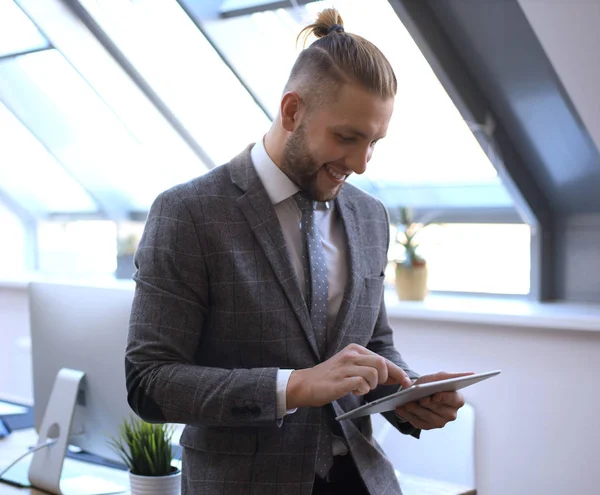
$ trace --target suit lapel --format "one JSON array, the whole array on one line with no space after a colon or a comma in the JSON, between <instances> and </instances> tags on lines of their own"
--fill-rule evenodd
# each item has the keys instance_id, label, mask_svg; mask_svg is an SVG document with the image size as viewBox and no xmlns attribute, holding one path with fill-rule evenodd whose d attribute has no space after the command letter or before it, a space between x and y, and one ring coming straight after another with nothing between
<instances>
[{"instance_id":1,"label":"suit lapel","mask_svg":"<svg viewBox=\"0 0 600 495\"><path fill-rule=\"evenodd\" d=\"M348 281L334 326L330 330L330 339L325 359L329 358L341 350L348 327L351 320L361 291L364 283L364 268L362 244L363 240L360 233L358 213L342 188L342 191L336 200L336 204L346 233L346 239L348 254Z\"/></svg>"},{"instance_id":2,"label":"suit lapel","mask_svg":"<svg viewBox=\"0 0 600 495\"><path fill-rule=\"evenodd\" d=\"M228 164L232 182L245 192L238 198L237 202L249 225L256 239L272 268L274 273L282 287L285 294L296 315L310 345L316 357L319 358L318 349L307 306L302 295L289 254L279 220L268 196L256 172L251 160L250 147Z\"/></svg>"}]
</instances>

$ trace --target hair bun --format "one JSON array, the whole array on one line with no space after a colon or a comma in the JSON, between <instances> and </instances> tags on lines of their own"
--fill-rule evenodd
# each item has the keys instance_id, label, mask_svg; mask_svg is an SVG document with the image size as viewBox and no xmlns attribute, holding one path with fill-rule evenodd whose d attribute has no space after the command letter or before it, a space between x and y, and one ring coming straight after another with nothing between
<instances>
[{"instance_id":1,"label":"hair bun","mask_svg":"<svg viewBox=\"0 0 600 495\"><path fill-rule=\"evenodd\" d=\"M327 8L320 12L315 22L312 24L304 28L298 37L299 38L303 36L305 42L311 34L318 38L322 38L332 33L340 33L344 32L343 20L339 12L333 8Z\"/></svg>"},{"instance_id":2,"label":"hair bun","mask_svg":"<svg viewBox=\"0 0 600 495\"><path fill-rule=\"evenodd\" d=\"M326 35L330 34L333 32L343 33L344 32L344 28L343 25L338 24L334 24L328 28Z\"/></svg>"}]
</instances>

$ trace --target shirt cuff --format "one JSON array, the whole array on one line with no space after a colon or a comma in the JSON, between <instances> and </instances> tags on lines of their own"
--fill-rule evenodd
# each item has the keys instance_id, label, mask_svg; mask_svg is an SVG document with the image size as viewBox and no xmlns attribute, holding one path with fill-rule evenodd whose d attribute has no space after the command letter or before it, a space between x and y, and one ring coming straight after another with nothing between
<instances>
[{"instance_id":1,"label":"shirt cuff","mask_svg":"<svg viewBox=\"0 0 600 495\"><path fill-rule=\"evenodd\" d=\"M279 369L277 375L277 419L282 419L285 415L293 413L297 411L297 408L291 409L287 409L287 388L288 382L292 372L295 371L292 369Z\"/></svg>"}]
</instances>

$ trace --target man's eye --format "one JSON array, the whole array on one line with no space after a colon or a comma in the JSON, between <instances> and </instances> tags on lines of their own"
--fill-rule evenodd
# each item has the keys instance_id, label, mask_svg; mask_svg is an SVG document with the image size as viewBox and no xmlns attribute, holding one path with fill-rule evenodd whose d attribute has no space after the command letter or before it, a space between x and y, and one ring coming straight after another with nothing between
<instances>
[{"instance_id":1,"label":"man's eye","mask_svg":"<svg viewBox=\"0 0 600 495\"><path fill-rule=\"evenodd\" d=\"M340 135L338 136L341 141L345 143L351 143L355 141L357 139L354 137L348 137Z\"/></svg>"}]
</instances>

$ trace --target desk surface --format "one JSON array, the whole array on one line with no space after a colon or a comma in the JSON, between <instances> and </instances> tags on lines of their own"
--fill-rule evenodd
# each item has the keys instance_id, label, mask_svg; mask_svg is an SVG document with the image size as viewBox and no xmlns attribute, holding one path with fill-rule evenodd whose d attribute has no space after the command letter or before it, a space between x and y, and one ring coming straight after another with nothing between
<instances>
[{"instance_id":1,"label":"desk surface","mask_svg":"<svg viewBox=\"0 0 600 495\"><path fill-rule=\"evenodd\" d=\"M448 483L402 474L398 477L405 495L477 495L475 490ZM0 471L28 449L31 445L35 444L37 437L33 429L26 429L16 431L4 439L0 439ZM80 468L82 473L103 478L128 487L129 483L127 472L87 463L71 459L65 459L65 467L74 468ZM31 488L20 488L0 482L0 495L47 495L45 492ZM130 491L125 491L123 495L129 495Z\"/></svg>"},{"instance_id":2,"label":"desk surface","mask_svg":"<svg viewBox=\"0 0 600 495\"><path fill-rule=\"evenodd\" d=\"M37 436L33 429L16 430L7 437L0 440L0 472L22 454L31 446L35 444ZM127 472L83 462L68 458L65 461L65 468L74 471L112 481L126 487L129 487L129 481ZM0 481L0 495L49 495L45 492L31 488L19 488ZM127 495L131 492L127 491L122 493ZM21 462L26 463L25 458Z\"/></svg>"}]
</instances>

